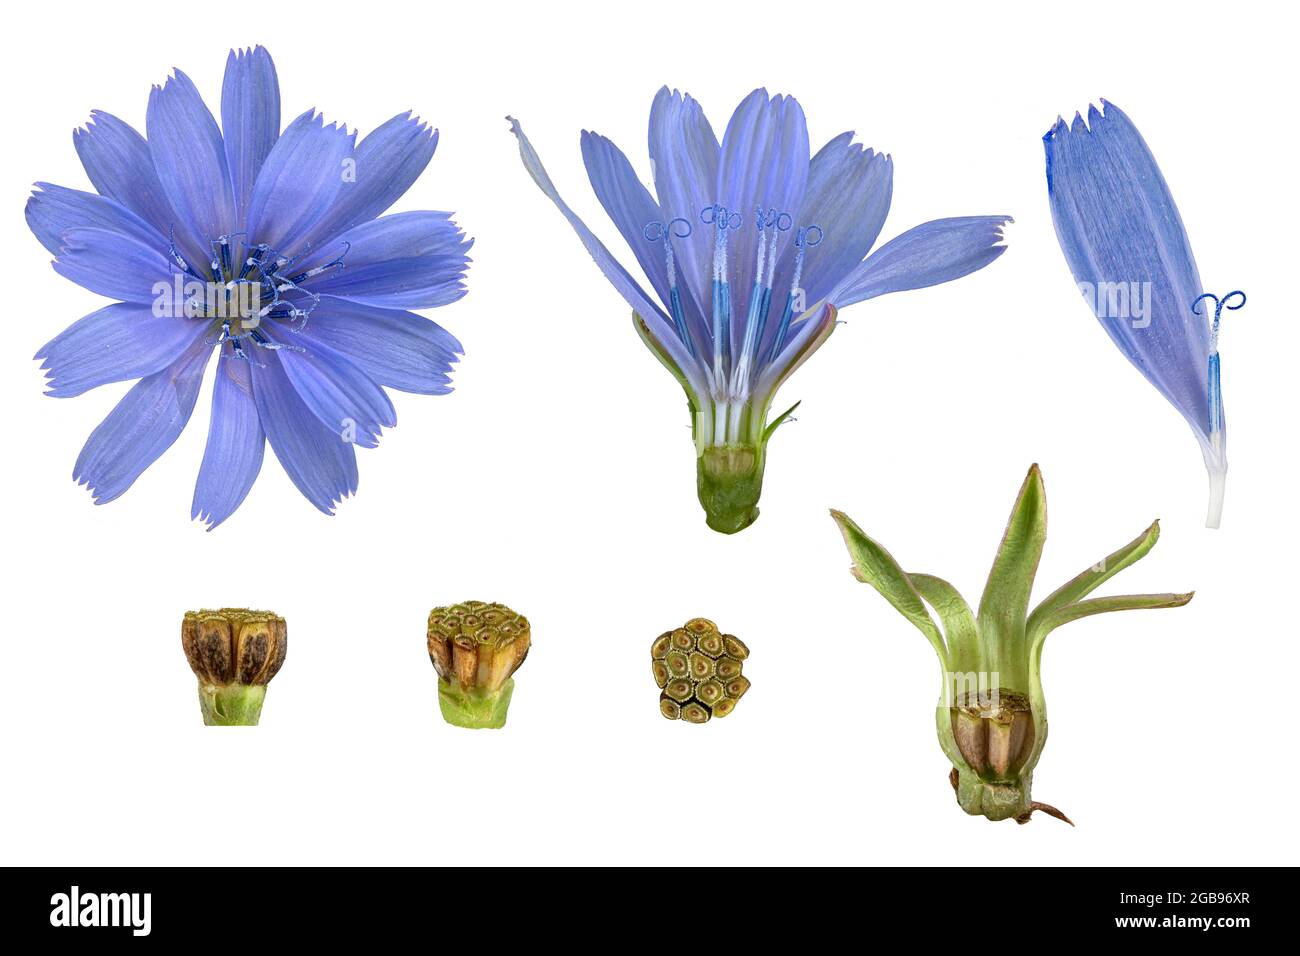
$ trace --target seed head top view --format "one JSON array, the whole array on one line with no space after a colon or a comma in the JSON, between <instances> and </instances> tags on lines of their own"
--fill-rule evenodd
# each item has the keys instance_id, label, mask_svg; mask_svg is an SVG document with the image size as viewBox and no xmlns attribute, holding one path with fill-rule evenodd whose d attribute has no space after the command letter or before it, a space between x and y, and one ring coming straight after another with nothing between
<instances>
[{"instance_id":1,"label":"seed head top view","mask_svg":"<svg viewBox=\"0 0 1300 956\"><path fill-rule=\"evenodd\" d=\"M561 198L519 123L511 119L526 170L571 224L603 273L632 308L634 324L646 345L679 381L688 395L696 450L698 494L710 527L725 534L740 531L757 519L767 442L790 412L769 416L778 387L831 335L839 309L887 293L926 287L964 276L989 264L1003 252L1002 227L1011 217L1001 215L940 219L910 229L868 255L884 224L892 194L892 158L855 143L853 132L841 133L811 157L803 109L795 99L758 89L741 101L719 142L696 100L665 87L654 98L649 121L649 152L656 196L643 186L627 157L606 137L583 131L580 146L592 188L648 279L653 295L643 288Z\"/></svg>"},{"instance_id":2,"label":"seed head top view","mask_svg":"<svg viewBox=\"0 0 1300 956\"><path fill-rule=\"evenodd\" d=\"M463 349L454 337L436 323L409 310L443 306L462 297L470 242L446 212L414 211L381 216L417 179L433 157L439 134L409 112L397 115L363 138L309 109L280 130L280 89L271 56L260 47L228 55L221 98L220 127L189 78L179 70L149 93L145 138L120 119L98 110L73 139L95 193L39 182L25 209L28 225L52 256L55 271L93 292L118 301L76 322L38 351L52 397L71 397L106 383L139 380L91 435L72 474L100 504L117 499L178 438L193 412L203 375L214 350L218 357L207 444L193 498L192 515L213 529L241 505L260 471L266 442L302 495L327 515L359 486L354 446L373 447L397 418L385 388L434 395L450 392L449 372Z\"/></svg>"}]
</instances>

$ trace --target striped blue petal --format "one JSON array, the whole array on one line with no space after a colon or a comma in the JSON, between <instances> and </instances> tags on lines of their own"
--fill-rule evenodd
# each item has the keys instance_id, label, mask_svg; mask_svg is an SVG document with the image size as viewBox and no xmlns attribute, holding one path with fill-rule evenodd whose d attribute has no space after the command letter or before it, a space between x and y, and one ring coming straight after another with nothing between
<instances>
[{"instance_id":1,"label":"striped blue petal","mask_svg":"<svg viewBox=\"0 0 1300 956\"><path fill-rule=\"evenodd\" d=\"M342 179L339 192L332 207L312 229L311 242L316 246L326 243L345 231L381 215L406 192L431 161L438 143L438 133L408 111L391 118L359 141L352 158L354 165Z\"/></svg>"},{"instance_id":2,"label":"striped blue petal","mask_svg":"<svg viewBox=\"0 0 1300 956\"><path fill-rule=\"evenodd\" d=\"M74 323L39 350L35 357L48 377L46 394L55 397L73 397L104 384L141 378L162 370L180 357L203 328L193 319L155 316L152 305L118 302L90 314Z\"/></svg>"},{"instance_id":3,"label":"striped blue petal","mask_svg":"<svg viewBox=\"0 0 1300 956\"><path fill-rule=\"evenodd\" d=\"M320 422L359 446L370 448L377 447L382 429L396 425L395 409L383 389L341 354L319 343L302 351L282 350L278 356L285 373L305 405Z\"/></svg>"},{"instance_id":4,"label":"striped blue petal","mask_svg":"<svg viewBox=\"0 0 1300 956\"><path fill-rule=\"evenodd\" d=\"M146 469L172 445L182 432L193 411L204 371L213 349L200 336L181 356L165 369L143 378L133 386L88 439L74 467L73 478L78 484L87 486L96 504L104 504L122 495Z\"/></svg>"},{"instance_id":5,"label":"striped blue petal","mask_svg":"<svg viewBox=\"0 0 1300 956\"><path fill-rule=\"evenodd\" d=\"M389 215L349 230L319 250L319 257L343 255L343 268L327 273L310 286L314 293L345 298L379 307L400 309L438 307L455 301L465 294L464 277L469 260L467 254L472 244L447 213L422 211Z\"/></svg>"},{"instance_id":6,"label":"striped blue petal","mask_svg":"<svg viewBox=\"0 0 1300 956\"><path fill-rule=\"evenodd\" d=\"M823 230L824 239L807 261L803 276L806 302L812 304L827 296L837 282L860 264L870 251L882 229L891 204L893 164L891 158L854 142L854 134L847 131L829 142L811 159L807 188L799 219L807 224L815 224Z\"/></svg>"},{"instance_id":7,"label":"striped blue petal","mask_svg":"<svg viewBox=\"0 0 1300 956\"><path fill-rule=\"evenodd\" d=\"M101 111L93 111L87 124L74 132L74 145L88 177L98 193L121 204L157 230L160 235L167 235L176 218L164 192L153 164L153 157L143 136L129 125L111 114Z\"/></svg>"},{"instance_id":8,"label":"striped blue petal","mask_svg":"<svg viewBox=\"0 0 1300 956\"><path fill-rule=\"evenodd\" d=\"M1103 102L1104 111L1090 107L1087 122L1078 114L1070 125L1059 119L1044 137L1049 198L1058 240L1073 276L1098 320L1121 352L1182 415L1198 437L1211 478L1211 526L1217 526L1226 462L1226 435L1222 427L1221 405L1211 414L1209 371L1211 351L1209 327L1204 302L1195 313L1192 306L1204 291L1184 226L1171 194L1152 153L1131 121L1117 106Z\"/></svg>"},{"instance_id":9,"label":"striped blue petal","mask_svg":"<svg viewBox=\"0 0 1300 956\"><path fill-rule=\"evenodd\" d=\"M53 266L58 273L89 290L113 299L138 303L151 303L158 297L156 287L160 282L163 288L169 288L176 270L169 259L155 249L115 231L97 228L75 228L63 235L63 245Z\"/></svg>"},{"instance_id":10,"label":"striped blue petal","mask_svg":"<svg viewBox=\"0 0 1300 956\"><path fill-rule=\"evenodd\" d=\"M1005 252L1002 228L1013 220L1008 216L977 216L941 219L919 225L896 237L878 249L840 282L829 298L839 308L885 294L927 287L957 279L983 268Z\"/></svg>"},{"instance_id":11,"label":"striped blue petal","mask_svg":"<svg viewBox=\"0 0 1300 956\"><path fill-rule=\"evenodd\" d=\"M295 486L319 510L332 516L339 501L357 492L358 474L354 448L337 429L328 428L312 412L289 381L275 352L258 352L260 363L251 366L253 393L262 427L279 462Z\"/></svg>"},{"instance_id":12,"label":"striped blue petal","mask_svg":"<svg viewBox=\"0 0 1300 956\"><path fill-rule=\"evenodd\" d=\"M698 305L708 303L712 250L711 237L698 221L703 207L717 201L715 197L720 151L719 141L701 107L693 98L665 86L657 94L652 105L649 124L649 150L658 202L664 216L668 218L683 218L693 225L691 235L674 241L675 253L683 287Z\"/></svg>"},{"instance_id":13,"label":"striped blue petal","mask_svg":"<svg viewBox=\"0 0 1300 956\"><path fill-rule=\"evenodd\" d=\"M651 336L663 359L695 395L705 395L708 390L705 372L677 332L673 322L647 294L595 235L562 199L542 164L538 155L516 120L508 118L517 141L524 166L540 189L557 206L601 271L640 318L647 334Z\"/></svg>"},{"instance_id":14,"label":"striped blue petal","mask_svg":"<svg viewBox=\"0 0 1300 956\"><path fill-rule=\"evenodd\" d=\"M236 207L239 213L239 227L243 230L255 183L262 166L280 134L280 96L277 74L269 53L259 46L251 50L232 50L228 56L222 90L221 109L223 138Z\"/></svg>"},{"instance_id":15,"label":"striped blue petal","mask_svg":"<svg viewBox=\"0 0 1300 956\"><path fill-rule=\"evenodd\" d=\"M665 214L645 186L641 183L627 158L612 141L595 133L582 132L581 150L593 191L631 250L661 301L673 310L673 289L667 264L663 232L666 221L675 218ZM674 263L674 275L678 279L677 294L683 327L687 330L698 353L710 359L712 344L695 290L681 282ZM682 238L671 236L674 256L680 251L686 251L695 234Z\"/></svg>"},{"instance_id":16,"label":"striped blue petal","mask_svg":"<svg viewBox=\"0 0 1300 956\"><path fill-rule=\"evenodd\" d=\"M450 372L464 350L455 337L433 321L408 311L380 308L326 295L299 336L309 350L314 344L322 344L346 356L367 375L382 386L422 394L445 394L451 391Z\"/></svg>"},{"instance_id":17,"label":"striped blue petal","mask_svg":"<svg viewBox=\"0 0 1300 956\"><path fill-rule=\"evenodd\" d=\"M810 168L810 146L803 110L793 97L778 95L770 98L765 89L755 90L738 106L729 123L722 141L716 190L719 204L743 216L743 225L727 238L731 288L742 303L754 283L759 233L753 222L758 207L797 218L795 225L804 225L801 211ZM777 260L787 267L777 273L789 275L792 262L794 230L781 233L777 246ZM745 316L744 307L737 307L732 327L733 351L743 336Z\"/></svg>"},{"instance_id":18,"label":"striped blue petal","mask_svg":"<svg viewBox=\"0 0 1300 956\"><path fill-rule=\"evenodd\" d=\"M355 136L336 123L325 124L323 117L311 109L296 118L276 141L260 170L252 190L247 217L247 234L283 255L293 255L301 250L314 227L329 212L341 190L346 169L344 162L352 157Z\"/></svg>"},{"instance_id":19,"label":"striped blue petal","mask_svg":"<svg viewBox=\"0 0 1300 956\"><path fill-rule=\"evenodd\" d=\"M176 217L174 225L176 243L192 266L209 260L211 240L236 231L236 208L224 143L218 125L189 77L178 69L162 86L155 86L151 92L146 117L148 143L161 187Z\"/></svg>"},{"instance_id":20,"label":"striped blue petal","mask_svg":"<svg viewBox=\"0 0 1300 956\"><path fill-rule=\"evenodd\" d=\"M210 531L232 515L249 493L260 471L264 455L265 440L253 395L249 363L231 359L219 361L214 385L208 438L193 497L191 517L203 521Z\"/></svg>"},{"instance_id":21,"label":"striped blue petal","mask_svg":"<svg viewBox=\"0 0 1300 956\"><path fill-rule=\"evenodd\" d=\"M46 183L39 183L27 202L24 214L30 229L47 250L57 256L63 249L65 236L73 229L90 228L109 231L165 254L169 246L164 235L122 204L108 197Z\"/></svg>"}]
</instances>

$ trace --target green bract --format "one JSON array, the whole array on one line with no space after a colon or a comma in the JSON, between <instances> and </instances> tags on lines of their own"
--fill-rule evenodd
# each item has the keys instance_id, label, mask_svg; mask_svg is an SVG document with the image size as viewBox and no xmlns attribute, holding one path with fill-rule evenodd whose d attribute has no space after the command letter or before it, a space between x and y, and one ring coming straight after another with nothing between
<instances>
[{"instance_id":1,"label":"green bract","mask_svg":"<svg viewBox=\"0 0 1300 956\"><path fill-rule=\"evenodd\" d=\"M892 556L845 515L832 510L854 562L853 575L876 589L927 637L939 658L943 672L943 688L935 715L940 744L954 767L951 778L960 806L969 814L1026 823L1036 808L1070 821L1055 808L1031 800L1031 779L1047 736L1046 706L1040 677L1041 654L1046 636L1064 623L1095 614L1118 610L1182 606L1190 601L1193 593L1130 595L1085 599L1090 592L1151 551L1160 534L1157 521L1134 540L1056 589L1029 614L1030 593L1046 537L1046 502L1040 469L1034 464L1023 482L976 613L947 581L929 575L904 572ZM942 631L931 616L930 607L939 615Z\"/></svg>"}]
</instances>

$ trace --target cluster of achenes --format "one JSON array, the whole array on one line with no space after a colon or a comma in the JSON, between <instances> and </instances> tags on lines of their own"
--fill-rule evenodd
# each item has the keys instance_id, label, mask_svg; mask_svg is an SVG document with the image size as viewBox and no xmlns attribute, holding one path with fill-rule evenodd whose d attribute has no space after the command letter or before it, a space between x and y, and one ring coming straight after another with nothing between
<instances>
[{"instance_id":1,"label":"cluster of achenes","mask_svg":"<svg viewBox=\"0 0 1300 956\"><path fill-rule=\"evenodd\" d=\"M471 601L431 610L427 632L428 652L439 678L438 695L442 715L450 724L470 728L501 728L505 723L514 685L513 674L525 660L531 644L530 624L526 618L502 604Z\"/></svg>"},{"instance_id":2,"label":"cluster of achenes","mask_svg":"<svg viewBox=\"0 0 1300 956\"><path fill-rule=\"evenodd\" d=\"M186 612L182 626L182 645L191 668L198 679L199 698L205 724L221 726L256 725L259 721L267 686L280 670L287 653L287 626L283 618L271 612L245 609L226 608Z\"/></svg>"},{"instance_id":3,"label":"cluster of achenes","mask_svg":"<svg viewBox=\"0 0 1300 956\"><path fill-rule=\"evenodd\" d=\"M651 645L652 668L655 680L661 690L660 711L666 719L679 719L698 724L729 715L750 687L750 681L742 675L743 662L749 655L749 648L735 636L721 633L715 623L705 618L694 618L681 627L660 635Z\"/></svg>"}]
</instances>

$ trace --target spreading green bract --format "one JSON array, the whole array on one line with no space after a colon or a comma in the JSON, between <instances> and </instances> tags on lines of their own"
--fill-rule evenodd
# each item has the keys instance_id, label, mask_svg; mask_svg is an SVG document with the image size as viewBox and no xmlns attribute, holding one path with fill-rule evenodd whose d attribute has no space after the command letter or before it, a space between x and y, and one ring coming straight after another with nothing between
<instances>
[{"instance_id":1,"label":"spreading green bract","mask_svg":"<svg viewBox=\"0 0 1300 956\"><path fill-rule=\"evenodd\" d=\"M1046 537L1046 502L1041 472L1034 464L1021 487L976 614L950 583L931 575L904 572L895 559L842 512L832 511L853 559L853 575L874 588L927 637L940 659L944 683L936 714L939 742L954 767L951 778L960 805L968 814L1027 822L1035 809L1066 819L1057 809L1031 800L1031 778L1047 736L1046 706L1039 671L1044 640L1055 628L1082 617L1117 610L1174 607L1189 603L1193 593L1141 594L1085 599L1092 591L1149 552L1160 535L1157 521L1141 535L1058 588L1029 613L1029 598ZM928 610L934 609L943 625L942 632Z\"/></svg>"}]
</instances>

